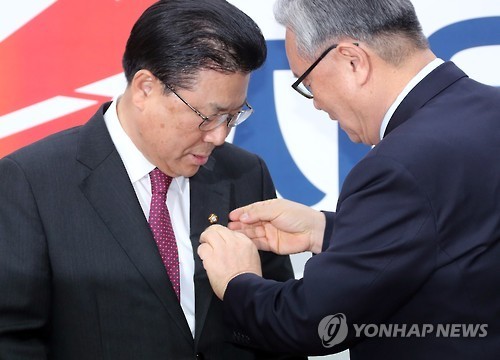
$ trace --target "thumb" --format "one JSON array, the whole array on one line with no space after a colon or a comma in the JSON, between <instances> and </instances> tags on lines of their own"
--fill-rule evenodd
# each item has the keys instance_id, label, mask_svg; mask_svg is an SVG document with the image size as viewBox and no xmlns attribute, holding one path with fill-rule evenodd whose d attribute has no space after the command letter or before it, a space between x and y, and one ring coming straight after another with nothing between
<instances>
[{"instance_id":1,"label":"thumb","mask_svg":"<svg viewBox=\"0 0 500 360\"><path fill-rule=\"evenodd\" d=\"M250 224L255 223L261 221L270 221L276 218L279 213L279 210L282 206L283 199L271 199L267 200L258 202L233 210L229 215L229 218L233 221L238 221L243 223Z\"/></svg>"}]
</instances>

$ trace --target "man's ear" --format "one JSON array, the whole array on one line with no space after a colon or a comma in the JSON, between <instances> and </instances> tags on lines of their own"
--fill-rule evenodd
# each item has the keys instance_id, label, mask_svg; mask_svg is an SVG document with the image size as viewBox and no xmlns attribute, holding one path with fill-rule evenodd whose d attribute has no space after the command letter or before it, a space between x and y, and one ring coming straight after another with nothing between
<instances>
[{"instance_id":1,"label":"man's ear","mask_svg":"<svg viewBox=\"0 0 500 360\"><path fill-rule=\"evenodd\" d=\"M340 43L338 47L338 51L341 56L343 56L345 61L348 62L351 72L356 78L357 82L360 84L364 84L368 80L371 69L371 64L370 59L366 51L362 48L356 43L347 43Z\"/></svg>"},{"instance_id":2,"label":"man's ear","mask_svg":"<svg viewBox=\"0 0 500 360\"><path fill-rule=\"evenodd\" d=\"M143 109L147 100L150 95L154 90L155 82L158 81L154 75L150 71L143 69L137 71L132 80L130 85L131 89L133 102L139 109Z\"/></svg>"}]
</instances>

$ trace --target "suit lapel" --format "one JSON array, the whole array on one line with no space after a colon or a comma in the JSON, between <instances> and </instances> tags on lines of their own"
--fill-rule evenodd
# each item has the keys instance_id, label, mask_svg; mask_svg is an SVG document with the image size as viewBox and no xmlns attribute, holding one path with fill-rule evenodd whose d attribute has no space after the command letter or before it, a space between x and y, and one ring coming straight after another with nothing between
<instances>
[{"instance_id":1,"label":"suit lapel","mask_svg":"<svg viewBox=\"0 0 500 360\"><path fill-rule=\"evenodd\" d=\"M213 169L215 162L215 158L211 157L209 162L199 170L197 174L190 179L190 218L191 234L190 236L193 248L195 263L195 273L194 277L195 287L196 326L195 337L195 342L199 341L211 301L213 297L213 293L205 270L197 252L200 234L210 225L208 218L211 213L216 214L219 219L218 223L222 225L227 225L230 206L230 200L231 186L230 182L217 176Z\"/></svg>"},{"instance_id":2,"label":"suit lapel","mask_svg":"<svg viewBox=\"0 0 500 360\"><path fill-rule=\"evenodd\" d=\"M416 111L422 107L429 101L448 87L460 79L467 76L464 72L457 67L451 62L446 62L438 67L427 76L412 89L396 110L390 120L383 137L385 137L393 130L411 117Z\"/></svg>"},{"instance_id":3,"label":"suit lapel","mask_svg":"<svg viewBox=\"0 0 500 360\"><path fill-rule=\"evenodd\" d=\"M112 142L104 122L103 115L106 108L102 107L99 111L82 129L79 141L77 160L89 169L89 175L82 180L80 188L108 228L112 235L150 286L165 308L184 335L192 342L192 336L181 307L173 305L179 303L174 291L170 285L157 248L123 163Z\"/></svg>"}]
</instances>

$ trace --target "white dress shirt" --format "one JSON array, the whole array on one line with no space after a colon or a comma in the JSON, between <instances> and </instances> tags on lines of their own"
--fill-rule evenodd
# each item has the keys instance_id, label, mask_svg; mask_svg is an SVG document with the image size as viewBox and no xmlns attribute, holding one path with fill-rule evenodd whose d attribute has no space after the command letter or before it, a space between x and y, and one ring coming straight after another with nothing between
<instances>
[{"instance_id":1,"label":"white dress shirt","mask_svg":"<svg viewBox=\"0 0 500 360\"><path fill-rule=\"evenodd\" d=\"M436 58L424 67L416 76L412 78L403 90L398 96L394 102L389 108L385 115L381 124L380 133L380 140L382 140L387 127L392 116L398 107L411 90L431 72L440 65L445 62L442 59Z\"/></svg>"},{"instance_id":2,"label":"white dress shirt","mask_svg":"<svg viewBox=\"0 0 500 360\"><path fill-rule=\"evenodd\" d=\"M167 193L167 204L178 247L180 271L180 298L181 306L192 334L194 338L195 324L194 270L194 261L192 245L190 239L190 194L189 179L184 177L175 177L172 182ZM145 218L149 219L150 206L152 195L149 174L155 167L143 156L123 129L118 118L115 99L104 115L105 122L113 142L125 166L127 172L143 211Z\"/></svg>"}]
</instances>

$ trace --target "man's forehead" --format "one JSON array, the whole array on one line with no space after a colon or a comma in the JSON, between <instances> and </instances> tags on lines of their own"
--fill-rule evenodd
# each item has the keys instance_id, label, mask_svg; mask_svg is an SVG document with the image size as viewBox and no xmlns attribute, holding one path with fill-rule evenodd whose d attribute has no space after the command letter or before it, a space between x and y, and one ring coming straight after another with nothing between
<instances>
[{"instance_id":1,"label":"man's forehead","mask_svg":"<svg viewBox=\"0 0 500 360\"><path fill-rule=\"evenodd\" d=\"M299 72L297 69L305 66L306 60L299 55L296 39L296 37L294 33L291 29L287 28L285 36L285 47L286 53L290 67L294 75L294 76L298 77L300 75L295 72Z\"/></svg>"}]
</instances>

